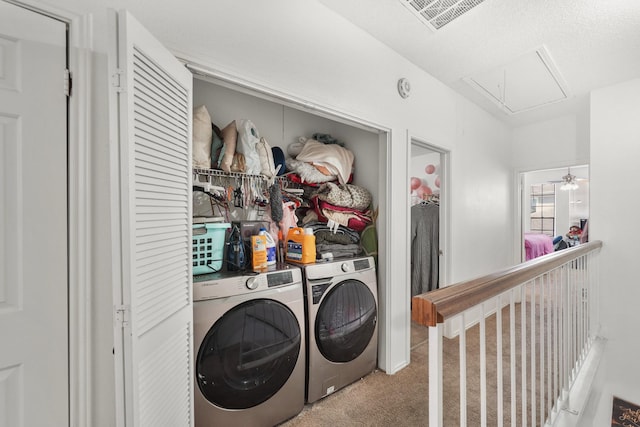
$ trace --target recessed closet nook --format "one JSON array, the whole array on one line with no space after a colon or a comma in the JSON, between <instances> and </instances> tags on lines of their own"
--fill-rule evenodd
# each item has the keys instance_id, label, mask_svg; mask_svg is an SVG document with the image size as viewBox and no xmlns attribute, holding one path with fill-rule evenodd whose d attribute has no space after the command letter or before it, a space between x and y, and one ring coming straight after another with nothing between
<instances>
[{"instance_id":1,"label":"recessed closet nook","mask_svg":"<svg viewBox=\"0 0 640 427\"><path fill-rule=\"evenodd\" d=\"M222 129L233 121L250 120L261 137L267 141L270 147L279 147L288 161L291 157L288 153L290 145L295 144L301 139L311 138L315 134L323 134L334 138L354 155L351 184L364 188L371 193L372 201L371 205L376 216L375 223L379 238L385 234L385 207L380 205L384 195L386 182L385 163L388 140L388 134L386 130L379 129L350 117L343 117L338 113L325 110L299 100L289 99L281 95L277 95L236 82L216 76L213 71L204 70L199 66L187 62L186 66L193 74L193 89L192 102L194 109L204 105L209 113L212 124ZM384 270L384 257L377 257L378 271ZM281 185L296 186L289 183L285 175L281 175L279 181ZM384 289L383 275L378 273L379 288ZM232 180L243 175L233 173L227 176ZM194 184L205 178L194 174ZM216 175L224 177L228 174L221 171L214 171ZM259 219L254 217L233 219Z\"/></svg>"},{"instance_id":2,"label":"recessed closet nook","mask_svg":"<svg viewBox=\"0 0 640 427\"><path fill-rule=\"evenodd\" d=\"M296 143L301 139L311 138L313 134L323 134L334 138L354 154L354 158L351 183L366 189L371 193L373 210L382 215L380 207L380 199L386 179L382 171L384 167L383 158L380 153L386 151L387 137L386 132L338 115L317 109L313 106L289 100L251 88L245 87L238 83L226 81L187 63L187 68L194 74L193 87L193 108L205 105L213 124L222 129L233 121L250 120L261 137L267 141L270 147L279 147L287 159L289 146ZM376 221L378 236L386 231L383 222L379 216ZM281 174L280 185L291 185L285 177ZM231 173L230 178L242 177L242 174ZM224 178L226 174L221 171L216 171L216 175L220 175ZM194 174L194 184L201 178ZM235 218L239 219L258 219L256 218Z\"/></svg>"}]
</instances>

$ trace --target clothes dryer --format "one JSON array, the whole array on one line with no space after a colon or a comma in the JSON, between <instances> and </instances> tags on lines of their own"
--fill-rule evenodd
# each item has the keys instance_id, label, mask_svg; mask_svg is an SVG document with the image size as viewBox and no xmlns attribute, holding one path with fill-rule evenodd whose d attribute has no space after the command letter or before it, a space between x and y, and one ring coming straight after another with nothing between
<instances>
[{"instance_id":1,"label":"clothes dryer","mask_svg":"<svg viewBox=\"0 0 640 427\"><path fill-rule=\"evenodd\" d=\"M194 338L195 348L194 381L195 427L228 426L273 426L298 414L304 406L305 386L305 321L301 271L298 267L282 265L273 271L257 274L234 275L217 273L194 277Z\"/></svg>"},{"instance_id":2,"label":"clothes dryer","mask_svg":"<svg viewBox=\"0 0 640 427\"><path fill-rule=\"evenodd\" d=\"M307 387L306 400L310 403L318 400L365 376L376 368L378 335L377 324L377 281L374 261L372 257L347 259L304 266L304 287L307 312Z\"/></svg>"}]
</instances>

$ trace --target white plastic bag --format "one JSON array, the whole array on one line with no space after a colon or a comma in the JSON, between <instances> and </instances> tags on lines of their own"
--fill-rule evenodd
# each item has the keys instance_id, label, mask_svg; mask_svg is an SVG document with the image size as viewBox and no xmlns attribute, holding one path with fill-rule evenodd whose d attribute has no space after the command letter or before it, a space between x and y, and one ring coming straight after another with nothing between
<instances>
[{"instance_id":1,"label":"white plastic bag","mask_svg":"<svg viewBox=\"0 0 640 427\"><path fill-rule=\"evenodd\" d=\"M265 138L260 138L259 142L256 145L256 151L258 154L261 167L260 173L268 179L269 186L273 183L275 175L275 167L273 158L273 154L270 146Z\"/></svg>"},{"instance_id":2,"label":"white plastic bag","mask_svg":"<svg viewBox=\"0 0 640 427\"><path fill-rule=\"evenodd\" d=\"M252 174L257 175L261 173L261 168L260 159L255 145L260 142L260 137L258 131L253 122L247 119L240 119L236 121L238 134L236 149L236 152L243 154L245 159L245 172L248 174Z\"/></svg>"}]
</instances>

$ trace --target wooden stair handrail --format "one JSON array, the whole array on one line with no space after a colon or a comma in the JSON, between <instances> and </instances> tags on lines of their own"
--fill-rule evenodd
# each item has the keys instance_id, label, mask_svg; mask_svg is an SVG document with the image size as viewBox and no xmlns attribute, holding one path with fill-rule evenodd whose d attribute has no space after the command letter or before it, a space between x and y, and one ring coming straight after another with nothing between
<instances>
[{"instance_id":1,"label":"wooden stair handrail","mask_svg":"<svg viewBox=\"0 0 640 427\"><path fill-rule=\"evenodd\" d=\"M496 272L488 275L414 296L412 300L412 320L422 325L429 326L435 326L447 319L509 290L590 252L599 250L602 246L602 241L593 241L570 248L552 253Z\"/></svg>"}]
</instances>

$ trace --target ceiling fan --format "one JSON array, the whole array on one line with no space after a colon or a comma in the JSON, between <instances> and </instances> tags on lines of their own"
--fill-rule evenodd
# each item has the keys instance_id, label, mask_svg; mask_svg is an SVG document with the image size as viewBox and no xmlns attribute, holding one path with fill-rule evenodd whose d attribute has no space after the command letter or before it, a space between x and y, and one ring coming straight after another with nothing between
<instances>
[{"instance_id":1,"label":"ceiling fan","mask_svg":"<svg viewBox=\"0 0 640 427\"><path fill-rule=\"evenodd\" d=\"M549 183L557 184L561 184L560 189L565 191L570 190L575 190L579 188L578 181L585 181L585 178L579 178L572 174L571 173L570 167L569 167L566 175L562 176L560 180L548 180Z\"/></svg>"}]
</instances>

